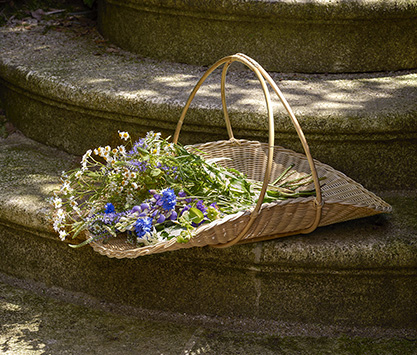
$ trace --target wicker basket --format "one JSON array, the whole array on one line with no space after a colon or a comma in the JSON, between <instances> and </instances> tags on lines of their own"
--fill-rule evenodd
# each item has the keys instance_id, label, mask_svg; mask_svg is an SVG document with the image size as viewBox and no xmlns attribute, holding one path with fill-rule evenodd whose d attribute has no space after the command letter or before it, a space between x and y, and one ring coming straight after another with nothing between
<instances>
[{"instance_id":1,"label":"wicker basket","mask_svg":"<svg viewBox=\"0 0 417 355\"><path fill-rule=\"evenodd\" d=\"M197 228L195 236L187 243L177 243L175 239L150 246L134 247L126 242L125 237L112 238L109 243L91 242L93 249L99 253L109 257L122 258L134 258L140 256L186 248L203 246L228 247L235 244L260 241L298 234L305 234L314 231L317 227L391 211L391 206L342 173L312 158L308 145L299 124L290 107L275 83L262 67L252 59L242 54L238 54L220 59L204 74L191 93L180 118L172 142L177 143L184 118L191 103L202 83L215 69L224 64L221 82L221 92L224 115L230 140L213 142L189 146L190 151L197 148L205 153L205 158L226 157L231 159L223 159L221 165L242 171L251 180L264 181L258 202L253 208L223 218ZM226 107L225 90L225 82L228 66L235 61L243 63L255 73L263 89L268 113L269 135L268 143L261 143L256 141L238 140L234 138ZM275 180L291 163L298 176L312 173L313 183L305 189L316 189L316 196L295 198L271 203L262 203L269 182ZM274 123L270 97L266 82L272 87L287 111L290 117L305 151L305 155L274 145ZM319 179L325 177L325 185L320 187ZM290 179L297 178L293 174Z\"/></svg>"}]
</instances>

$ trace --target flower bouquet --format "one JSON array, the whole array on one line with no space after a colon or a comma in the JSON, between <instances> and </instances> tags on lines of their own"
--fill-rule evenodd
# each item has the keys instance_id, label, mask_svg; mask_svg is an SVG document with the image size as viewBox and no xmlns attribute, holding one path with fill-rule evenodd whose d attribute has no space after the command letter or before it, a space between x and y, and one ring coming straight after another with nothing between
<instances>
[{"instance_id":1,"label":"flower bouquet","mask_svg":"<svg viewBox=\"0 0 417 355\"><path fill-rule=\"evenodd\" d=\"M63 241L69 237L75 238L81 233L89 235L85 241L71 247L79 247L89 243L99 241L106 243L118 236L123 235L128 243L135 247L146 246L168 241L175 238L178 243L185 243L194 237L197 227L235 213L249 209L257 202L262 183L249 179L236 169L221 167L220 163L228 158L205 158L205 152L194 148L195 153L178 144L174 144L162 138L160 133L149 132L145 137L133 143L128 132L119 132L120 138L127 142L113 149L108 146L87 151L81 159L81 168L62 174L62 186L50 200L55 209L52 225ZM310 173L291 179L295 172L291 165L270 184L263 200L267 202L314 195L316 191L303 188L312 184Z\"/></svg>"}]
</instances>

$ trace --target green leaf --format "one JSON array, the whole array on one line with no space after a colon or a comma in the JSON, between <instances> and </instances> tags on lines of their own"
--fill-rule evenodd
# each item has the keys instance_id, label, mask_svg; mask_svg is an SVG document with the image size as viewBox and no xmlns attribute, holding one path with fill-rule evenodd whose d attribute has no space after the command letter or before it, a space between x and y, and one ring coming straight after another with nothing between
<instances>
[{"instance_id":1,"label":"green leaf","mask_svg":"<svg viewBox=\"0 0 417 355\"><path fill-rule=\"evenodd\" d=\"M198 208L192 207L189 211L189 216L192 222L198 224L203 221L204 217L204 215Z\"/></svg>"},{"instance_id":2,"label":"green leaf","mask_svg":"<svg viewBox=\"0 0 417 355\"><path fill-rule=\"evenodd\" d=\"M140 153L141 156L145 157L149 156L149 152L145 149L142 148L138 146L136 146L136 150L139 154Z\"/></svg>"},{"instance_id":3,"label":"green leaf","mask_svg":"<svg viewBox=\"0 0 417 355\"><path fill-rule=\"evenodd\" d=\"M158 168L151 170L150 174L152 177L156 177L160 175L163 172L159 169Z\"/></svg>"}]
</instances>

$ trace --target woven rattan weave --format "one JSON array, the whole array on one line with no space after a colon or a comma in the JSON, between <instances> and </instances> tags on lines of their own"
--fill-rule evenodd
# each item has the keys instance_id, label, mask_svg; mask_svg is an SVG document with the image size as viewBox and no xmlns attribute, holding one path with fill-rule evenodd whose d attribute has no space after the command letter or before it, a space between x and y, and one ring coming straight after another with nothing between
<instances>
[{"instance_id":1,"label":"woven rattan weave","mask_svg":"<svg viewBox=\"0 0 417 355\"><path fill-rule=\"evenodd\" d=\"M207 77L219 66L224 65L222 74L221 89L223 108L229 140L205 143L187 147L191 150L197 148L205 153L204 158L226 157L231 159L223 159L220 164L236 169L246 174L248 178L263 182L263 187L257 204L248 210L237 213L198 227L194 237L187 243L178 243L175 239L144 247L135 247L127 243L123 236L112 239L105 244L98 242L91 243L94 250L109 257L122 258L129 258L185 248L207 246L228 247L237 243L254 242L303 233L310 233L317 227L391 211L391 206L342 173L325 164L318 162L311 157L309 147L299 124L290 107L275 83L262 67L252 59L242 54L237 54L220 59L204 74L191 93L180 118L173 139L175 144L178 140L180 131L187 111L198 90ZM268 113L269 133L268 143L235 139L226 108L225 87L227 69L230 64L237 61L244 64L256 74L263 89ZM275 179L290 165L294 165L293 169L300 176L311 173L314 182L309 186L303 187L307 190L316 189L316 196L295 198L271 203L262 203L268 184ZM270 85L278 96L288 113L304 149L305 155L274 145L274 123L270 97L266 82ZM322 188L319 182L321 178L325 178L325 183ZM298 175L292 175L292 179Z\"/></svg>"}]
</instances>

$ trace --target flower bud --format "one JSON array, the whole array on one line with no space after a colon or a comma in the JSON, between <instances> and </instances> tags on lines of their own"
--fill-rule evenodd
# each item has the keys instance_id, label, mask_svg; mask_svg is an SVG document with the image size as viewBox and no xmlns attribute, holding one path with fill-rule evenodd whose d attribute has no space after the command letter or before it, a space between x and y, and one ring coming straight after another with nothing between
<instances>
[{"instance_id":1,"label":"flower bud","mask_svg":"<svg viewBox=\"0 0 417 355\"><path fill-rule=\"evenodd\" d=\"M157 220L157 223L163 223L165 221L165 217L162 213Z\"/></svg>"},{"instance_id":2,"label":"flower bud","mask_svg":"<svg viewBox=\"0 0 417 355\"><path fill-rule=\"evenodd\" d=\"M149 204L146 203L142 203L140 206L140 207L142 211L149 210L150 208Z\"/></svg>"}]
</instances>

